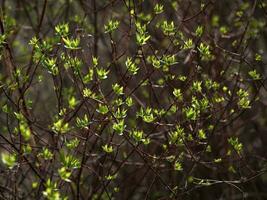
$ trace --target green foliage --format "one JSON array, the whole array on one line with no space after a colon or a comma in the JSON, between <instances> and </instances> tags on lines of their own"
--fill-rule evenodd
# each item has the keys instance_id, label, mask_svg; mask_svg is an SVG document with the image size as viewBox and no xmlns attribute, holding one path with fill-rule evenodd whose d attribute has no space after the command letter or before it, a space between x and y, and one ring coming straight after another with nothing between
<instances>
[{"instance_id":1,"label":"green foliage","mask_svg":"<svg viewBox=\"0 0 267 200\"><path fill-rule=\"evenodd\" d=\"M64 23L62 24L57 24L59 25L55 26L55 30L57 34L61 37L67 37L69 34L69 25L68 23Z\"/></svg>"},{"instance_id":2,"label":"green foliage","mask_svg":"<svg viewBox=\"0 0 267 200\"><path fill-rule=\"evenodd\" d=\"M142 130L134 130L130 132L130 137L131 135L136 142L140 142L144 140L144 135L142 134L144 134Z\"/></svg>"},{"instance_id":3,"label":"green foliage","mask_svg":"<svg viewBox=\"0 0 267 200\"><path fill-rule=\"evenodd\" d=\"M136 30L137 28L136 37L137 45L142 46L146 44L147 44L147 43L151 36L147 33L147 29L145 24L142 25L140 22L136 22Z\"/></svg>"},{"instance_id":4,"label":"green foliage","mask_svg":"<svg viewBox=\"0 0 267 200\"><path fill-rule=\"evenodd\" d=\"M123 87L116 83L112 85L112 88L115 94L119 95L123 95Z\"/></svg>"},{"instance_id":5,"label":"green foliage","mask_svg":"<svg viewBox=\"0 0 267 200\"><path fill-rule=\"evenodd\" d=\"M74 149L78 146L80 142L78 138L73 138L75 139L72 139L66 143L66 147L70 149Z\"/></svg>"},{"instance_id":6,"label":"green foliage","mask_svg":"<svg viewBox=\"0 0 267 200\"><path fill-rule=\"evenodd\" d=\"M183 112L185 113L187 119L190 120L196 120L199 114L199 111L197 110L193 107L186 107L188 108L183 108Z\"/></svg>"},{"instance_id":7,"label":"green foliage","mask_svg":"<svg viewBox=\"0 0 267 200\"><path fill-rule=\"evenodd\" d=\"M31 131L27 121L24 116L20 113L16 113L16 112L14 113L19 122L19 128L17 130L23 137L26 141L30 140L31 136Z\"/></svg>"},{"instance_id":8,"label":"green foliage","mask_svg":"<svg viewBox=\"0 0 267 200\"><path fill-rule=\"evenodd\" d=\"M63 180L67 182L71 182L71 180L69 179L71 175L71 172L66 169L66 167L61 167L58 171L59 175L61 178Z\"/></svg>"},{"instance_id":9,"label":"green foliage","mask_svg":"<svg viewBox=\"0 0 267 200\"><path fill-rule=\"evenodd\" d=\"M228 143L232 146L235 151L239 154L242 152L243 147L242 143L239 142L238 138L237 138L232 137L228 139Z\"/></svg>"},{"instance_id":10,"label":"green foliage","mask_svg":"<svg viewBox=\"0 0 267 200\"><path fill-rule=\"evenodd\" d=\"M208 61L212 59L213 57L213 55L211 53L210 47L209 45L204 43L200 43L199 47L198 48L199 51L201 55L201 59L205 61Z\"/></svg>"},{"instance_id":11,"label":"green foliage","mask_svg":"<svg viewBox=\"0 0 267 200\"><path fill-rule=\"evenodd\" d=\"M183 99L183 98L182 94L181 89L177 89L175 88L173 92L173 94L177 99L178 101L182 101Z\"/></svg>"},{"instance_id":12,"label":"green foliage","mask_svg":"<svg viewBox=\"0 0 267 200\"><path fill-rule=\"evenodd\" d=\"M103 80L108 78L108 76L107 76L109 72L110 71L103 68L97 68L96 71L99 79Z\"/></svg>"},{"instance_id":13,"label":"green foliage","mask_svg":"<svg viewBox=\"0 0 267 200\"><path fill-rule=\"evenodd\" d=\"M109 111L108 107L105 105L103 105L99 104L99 106L97 110L97 112L98 112L104 115L108 113Z\"/></svg>"},{"instance_id":14,"label":"green foliage","mask_svg":"<svg viewBox=\"0 0 267 200\"><path fill-rule=\"evenodd\" d=\"M186 49L184 50L189 49L195 48L194 47L193 40L189 38L190 39L188 39L184 42L183 49Z\"/></svg>"},{"instance_id":15,"label":"green foliage","mask_svg":"<svg viewBox=\"0 0 267 200\"><path fill-rule=\"evenodd\" d=\"M12 169L16 164L17 159L17 155L15 154L3 153L2 152L1 157L3 164L4 164L10 169Z\"/></svg>"},{"instance_id":16,"label":"green foliage","mask_svg":"<svg viewBox=\"0 0 267 200\"><path fill-rule=\"evenodd\" d=\"M68 101L69 107L70 109L74 109L75 107L78 103L77 99L73 96L71 97L70 97Z\"/></svg>"},{"instance_id":17,"label":"green foliage","mask_svg":"<svg viewBox=\"0 0 267 200\"><path fill-rule=\"evenodd\" d=\"M163 12L164 10L164 6L160 4L157 3L154 7L154 11L156 15L157 13L157 15Z\"/></svg>"},{"instance_id":18,"label":"green foliage","mask_svg":"<svg viewBox=\"0 0 267 200\"><path fill-rule=\"evenodd\" d=\"M48 72L55 76L58 75L59 71L59 70L56 63L56 59L54 58L48 58L44 60L44 66L47 68Z\"/></svg>"},{"instance_id":19,"label":"green foliage","mask_svg":"<svg viewBox=\"0 0 267 200\"><path fill-rule=\"evenodd\" d=\"M136 75L139 69L136 63L133 62L132 58L127 57L127 59L125 63L126 66L128 71L133 75Z\"/></svg>"},{"instance_id":20,"label":"green foliage","mask_svg":"<svg viewBox=\"0 0 267 200\"><path fill-rule=\"evenodd\" d=\"M255 56L255 60L258 61L262 61L262 56L260 54L256 53Z\"/></svg>"},{"instance_id":21,"label":"green foliage","mask_svg":"<svg viewBox=\"0 0 267 200\"><path fill-rule=\"evenodd\" d=\"M182 166L180 162L175 162L174 167L175 170L178 171L182 171L183 170Z\"/></svg>"},{"instance_id":22,"label":"green foliage","mask_svg":"<svg viewBox=\"0 0 267 200\"><path fill-rule=\"evenodd\" d=\"M203 34L204 30L203 26L198 26L195 32L196 36L201 37Z\"/></svg>"},{"instance_id":23,"label":"green foliage","mask_svg":"<svg viewBox=\"0 0 267 200\"><path fill-rule=\"evenodd\" d=\"M72 155L68 154L65 154L62 150L60 153L60 159L61 163L63 166L64 167L68 169L73 169L80 168L81 166L81 164L79 160Z\"/></svg>"},{"instance_id":24,"label":"green foliage","mask_svg":"<svg viewBox=\"0 0 267 200\"><path fill-rule=\"evenodd\" d=\"M43 148L42 152L41 152L37 155L45 160L51 160L53 157L53 153L47 148Z\"/></svg>"},{"instance_id":25,"label":"green foliage","mask_svg":"<svg viewBox=\"0 0 267 200\"><path fill-rule=\"evenodd\" d=\"M105 151L107 153L112 153L113 151L113 147L106 144L103 146L102 147L103 151Z\"/></svg>"},{"instance_id":26,"label":"green foliage","mask_svg":"<svg viewBox=\"0 0 267 200\"><path fill-rule=\"evenodd\" d=\"M266 3L262 1L190 1L182 0L154 1L150 0L104 1L65 0L40 2L12 0L1 3L0 26L0 105L2 109L0 116L0 143L1 163L0 196L4 199L92 199L96 200L131 199L222 199L244 198L261 199L264 192L266 160L262 154L264 148L266 89ZM254 187L248 187L253 183Z\"/></svg>"},{"instance_id":27,"label":"green foliage","mask_svg":"<svg viewBox=\"0 0 267 200\"><path fill-rule=\"evenodd\" d=\"M78 128L87 128L89 124L89 120L87 115L85 114L83 118L81 120L78 116L76 119L76 124Z\"/></svg>"},{"instance_id":28,"label":"green foliage","mask_svg":"<svg viewBox=\"0 0 267 200\"><path fill-rule=\"evenodd\" d=\"M57 187L58 187L57 183L56 182L52 182L49 178L46 182L45 187L46 185L46 188L44 192L43 190L43 195L49 200L67 200L67 198L62 198L59 192Z\"/></svg>"},{"instance_id":29,"label":"green foliage","mask_svg":"<svg viewBox=\"0 0 267 200\"><path fill-rule=\"evenodd\" d=\"M120 120L118 122L114 123L112 127L114 131L120 135L123 135L124 130L126 127L124 119Z\"/></svg>"},{"instance_id":30,"label":"green foliage","mask_svg":"<svg viewBox=\"0 0 267 200\"><path fill-rule=\"evenodd\" d=\"M59 120L55 121L52 127L52 130L59 134L62 133L62 134L68 132L70 129L69 124L64 122L64 119L57 119Z\"/></svg>"},{"instance_id":31,"label":"green foliage","mask_svg":"<svg viewBox=\"0 0 267 200\"><path fill-rule=\"evenodd\" d=\"M114 117L117 119L122 119L126 117L127 115L127 110L126 109L122 109L118 108L114 113Z\"/></svg>"},{"instance_id":32,"label":"green foliage","mask_svg":"<svg viewBox=\"0 0 267 200\"><path fill-rule=\"evenodd\" d=\"M175 35L175 29L176 31L174 23L172 20L171 22L163 21L161 25L161 28L164 34L168 36L172 36Z\"/></svg>"},{"instance_id":33,"label":"green foliage","mask_svg":"<svg viewBox=\"0 0 267 200\"><path fill-rule=\"evenodd\" d=\"M154 121L156 119L153 112L152 108L148 107L145 109L141 108L139 112L138 111L137 116L138 116L142 118L144 122L150 123Z\"/></svg>"},{"instance_id":34,"label":"green foliage","mask_svg":"<svg viewBox=\"0 0 267 200\"><path fill-rule=\"evenodd\" d=\"M71 50L76 50L80 48L79 46L80 44L80 39L78 38L73 39L67 38L62 38L63 41L65 45L64 47Z\"/></svg>"},{"instance_id":35,"label":"green foliage","mask_svg":"<svg viewBox=\"0 0 267 200\"><path fill-rule=\"evenodd\" d=\"M200 129L198 132L198 137L201 139L206 139L207 138L206 134L203 129Z\"/></svg>"},{"instance_id":36,"label":"green foliage","mask_svg":"<svg viewBox=\"0 0 267 200\"><path fill-rule=\"evenodd\" d=\"M117 20L109 20L107 25L104 25L105 31L105 33L109 33L114 31L115 30L119 27L119 21Z\"/></svg>"},{"instance_id":37,"label":"green foliage","mask_svg":"<svg viewBox=\"0 0 267 200\"><path fill-rule=\"evenodd\" d=\"M172 144L179 145L183 145L185 138L185 133L183 128L181 128L178 124L176 127L176 130L170 133L170 143Z\"/></svg>"},{"instance_id":38,"label":"green foliage","mask_svg":"<svg viewBox=\"0 0 267 200\"><path fill-rule=\"evenodd\" d=\"M6 42L5 43L6 38L6 34L5 36L4 34L0 36L0 48L2 48Z\"/></svg>"},{"instance_id":39,"label":"green foliage","mask_svg":"<svg viewBox=\"0 0 267 200\"><path fill-rule=\"evenodd\" d=\"M249 71L248 73L250 77L254 80L260 80L261 79L260 74L258 74L256 70L251 70L253 71Z\"/></svg>"},{"instance_id":40,"label":"green foliage","mask_svg":"<svg viewBox=\"0 0 267 200\"><path fill-rule=\"evenodd\" d=\"M250 105L249 94L248 92L241 88L237 91L238 98L239 96L238 104L241 108L246 109L251 107Z\"/></svg>"}]
</instances>

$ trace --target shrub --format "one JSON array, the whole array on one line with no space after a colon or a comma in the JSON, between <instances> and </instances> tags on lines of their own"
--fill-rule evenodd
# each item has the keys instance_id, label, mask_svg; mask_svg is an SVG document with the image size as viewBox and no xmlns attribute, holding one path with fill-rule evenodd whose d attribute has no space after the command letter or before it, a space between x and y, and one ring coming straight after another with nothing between
<instances>
[{"instance_id":1,"label":"shrub","mask_svg":"<svg viewBox=\"0 0 267 200\"><path fill-rule=\"evenodd\" d=\"M0 104L3 110L0 115L1 165L0 194L3 199L189 199L205 199L264 198L266 165L265 150L266 112L264 108L266 99L265 75L266 3L262 1L188 1L184 0L156 1L149 0L75 1L66 0L56 1L27 1L11 0L2 2L0 22L1 34L0 40L1 62Z\"/></svg>"}]
</instances>

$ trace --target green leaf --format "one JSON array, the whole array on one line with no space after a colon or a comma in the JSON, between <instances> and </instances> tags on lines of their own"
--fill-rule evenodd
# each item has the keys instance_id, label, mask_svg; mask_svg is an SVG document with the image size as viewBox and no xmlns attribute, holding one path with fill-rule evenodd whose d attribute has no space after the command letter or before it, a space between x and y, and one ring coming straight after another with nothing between
<instances>
[{"instance_id":1,"label":"green leaf","mask_svg":"<svg viewBox=\"0 0 267 200\"><path fill-rule=\"evenodd\" d=\"M250 77L254 80L260 80L261 79L260 74L258 74L256 70L251 70L253 71L249 71L248 73Z\"/></svg>"},{"instance_id":2,"label":"green leaf","mask_svg":"<svg viewBox=\"0 0 267 200\"><path fill-rule=\"evenodd\" d=\"M38 156L39 157L43 158L45 160L51 160L53 157L53 153L47 148L43 148L42 152L39 153Z\"/></svg>"},{"instance_id":3,"label":"green leaf","mask_svg":"<svg viewBox=\"0 0 267 200\"><path fill-rule=\"evenodd\" d=\"M65 48L72 50L75 50L80 49L79 44L80 44L80 40L79 38L73 39L71 39L67 37L66 38L62 38L63 42L64 40Z\"/></svg>"},{"instance_id":4,"label":"green leaf","mask_svg":"<svg viewBox=\"0 0 267 200\"><path fill-rule=\"evenodd\" d=\"M130 132L130 136L137 142L139 142L143 140L143 131L141 130L134 130Z\"/></svg>"},{"instance_id":5,"label":"green leaf","mask_svg":"<svg viewBox=\"0 0 267 200\"><path fill-rule=\"evenodd\" d=\"M69 107L70 109L74 109L75 107L78 103L77 99L73 96L71 98L70 96L68 103L69 103Z\"/></svg>"},{"instance_id":6,"label":"green leaf","mask_svg":"<svg viewBox=\"0 0 267 200\"><path fill-rule=\"evenodd\" d=\"M127 59L125 63L126 66L128 71L133 75L136 75L139 69L136 64L137 63L133 62L132 58L128 57L127 58Z\"/></svg>"},{"instance_id":7,"label":"green leaf","mask_svg":"<svg viewBox=\"0 0 267 200\"><path fill-rule=\"evenodd\" d=\"M114 92L118 95L123 95L123 87L116 83L112 85L112 88Z\"/></svg>"},{"instance_id":8,"label":"green leaf","mask_svg":"<svg viewBox=\"0 0 267 200\"><path fill-rule=\"evenodd\" d=\"M109 72L110 71L103 68L99 68L95 71L97 71L97 74L100 80L101 78L102 80L107 79L107 76Z\"/></svg>"},{"instance_id":9,"label":"green leaf","mask_svg":"<svg viewBox=\"0 0 267 200\"><path fill-rule=\"evenodd\" d=\"M203 28L204 30L203 26L198 26L195 32L195 33L197 37L201 37L203 33Z\"/></svg>"},{"instance_id":10,"label":"green leaf","mask_svg":"<svg viewBox=\"0 0 267 200\"><path fill-rule=\"evenodd\" d=\"M69 27L68 23L64 23L62 24L57 24L59 25L55 26L55 29L56 33L62 37L67 37L69 33Z\"/></svg>"},{"instance_id":11,"label":"green leaf","mask_svg":"<svg viewBox=\"0 0 267 200\"><path fill-rule=\"evenodd\" d=\"M154 11L156 15L162 13L164 10L164 6L160 4L157 3L154 7Z\"/></svg>"},{"instance_id":12,"label":"green leaf","mask_svg":"<svg viewBox=\"0 0 267 200\"><path fill-rule=\"evenodd\" d=\"M191 39L189 39L185 41L183 46L182 49L186 49L184 50L189 49L195 48L194 47L193 40Z\"/></svg>"},{"instance_id":13,"label":"green leaf","mask_svg":"<svg viewBox=\"0 0 267 200\"><path fill-rule=\"evenodd\" d=\"M104 115L108 113L109 111L108 107L105 105L99 104L98 107L97 112L98 112Z\"/></svg>"},{"instance_id":14,"label":"green leaf","mask_svg":"<svg viewBox=\"0 0 267 200\"><path fill-rule=\"evenodd\" d=\"M168 36L174 36L175 34L176 29L173 21L170 22L164 21L163 22L161 25L161 28L164 34Z\"/></svg>"},{"instance_id":15,"label":"green leaf","mask_svg":"<svg viewBox=\"0 0 267 200\"><path fill-rule=\"evenodd\" d=\"M104 24L105 33L110 33L117 29L118 28L120 23L119 22L118 20L109 20L107 24L105 26Z\"/></svg>"},{"instance_id":16,"label":"green leaf","mask_svg":"<svg viewBox=\"0 0 267 200\"><path fill-rule=\"evenodd\" d=\"M144 121L148 123L149 123L153 122L156 118L154 115L152 111L152 108L148 107L144 110L142 107L140 110L137 114L137 116L140 116L143 120Z\"/></svg>"},{"instance_id":17,"label":"green leaf","mask_svg":"<svg viewBox=\"0 0 267 200\"><path fill-rule=\"evenodd\" d=\"M180 162L176 161L174 165L174 169L177 171L182 171L183 170L182 166Z\"/></svg>"},{"instance_id":18,"label":"green leaf","mask_svg":"<svg viewBox=\"0 0 267 200\"><path fill-rule=\"evenodd\" d=\"M146 29L146 25L141 25L140 21L139 23L138 21L136 24L137 33L136 31L136 37L137 43L140 47L141 46L145 45L150 38L150 36L147 32Z\"/></svg>"},{"instance_id":19,"label":"green leaf","mask_svg":"<svg viewBox=\"0 0 267 200\"><path fill-rule=\"evenodd\" d=\"M260 54L256 53L255 56L255 61L262 61L262 56Z\"/></svg>"},{"instance_id":20,"label":"green leaf","mask_svg":"<svg viewBox=\"0 0 267 200\"><path fill-rule=\"evenodd\" d=\"M183 99L182 92L181 94L181 89L177 89L175 88L173 92L173 94L177 99L178 101L182 101Z\"/></svg>"},{"instance_id":21,"label":"green leaf","mask_svg":"<svg viewBox=\"0 0 267 200\"><path fill-rule=\"evenodd\" d=\"M238 139L238 138L231 137L228 139L228 143L236 150L238 154L240 154L243 148L242 142L241 144Z\"/></svg>"},{"instance_id":22,"label":"green leaf","mask_svg":"<svg viewBox=\"0 0 267 200\"><path fill-rule=\"evenodd\" d=\"M71 173L66 167L62 167L58 170L59 176L60 174L61 179L67 182L71 182L71 180L69 179L71 175Z\"/></svg>"},{"instance_id":23,"label":"green leaf","mask_svg":"<svg viewBox=\"0 0 267 200\"><path fill-rule=\"evenodd\" d=\"M87 115L85 114L83 118L81 120L78 116L76 119L76 124L78 128L87 128L89 124L89 120Z\"/></svg>"},{"instance_id":24,"label":"green leaf","mask_svg":"<svg viewBox=\"0 0 267 200\"><path fill-rule=\"evenodd\" d=\"M104 144L106 145L102 146L102 149L107 153L112 153L113 151L113 147L108 145L109 144Z\"/></svg>"},{"instance_id":25,"label":"green leaf","mask_svg":"<svg viewBox=\"0 0 267 200\"><path fill-rule=\"evenodd\" d=\"M73 169L80 168L81 166L81 164L79 160L73 156L69 154L66 154L62 151L64 150L60 151L60 157L61 163L65 168L69 169Z\"/></svg>"},{"instance_id":26,"label":"green leaf","mask_svg":"<svg viewBox=\"0 0 267 200\"><path fill-rule=\"evenodd\" d=\"M201 139L206 139L206 134L203 129L200 129L198 132L198 137Z\"/></svg>"},{"instance_id":27,"label":"green leaf","mask_svg":"<svg viewBox=\"0 0 267 200\"><path fill-rule=\"evenodd\" d=\"M64 121L63 119L59 119L55 122L54 123L52 127L52 131L53 130L57 133L65 133L69 131L70 129L69 124L64 122Z\"/></svg>"},{"instance_id":28,"label":"green leaf","mask_svg":"<svg viewBox=\"0 0 267 200\"><path fill-rule=\"evenodd\" d=\"M114 123L112 127L114 131L120 135L122 135L124 131L124 130L126 127L126 125L124 123L124 119L121 120L120 120L116 123Z\"/></svg>"},{"instance_id":29,"label":"green leaf","mask_svg":"<svg viewBox=\"0 0 267 200\"><path fill-rule=\"evenodd\" d=\"M71 140L66 143L67 148L72 149L74 149L79 145L80 141L78 138L75 138Z\"/></svg>"},{"instance_id":30,"label":"green leaf","mask_svg":"<svg viewBox=\"0 0 267 200\"><path fill-rule=\"evenodd\" d=\"M17 155L16 154L2 153L1 156L3 164L4 164L10 169L12 169L16 164L17 159Z\"/></svg>"}]
</instances>

